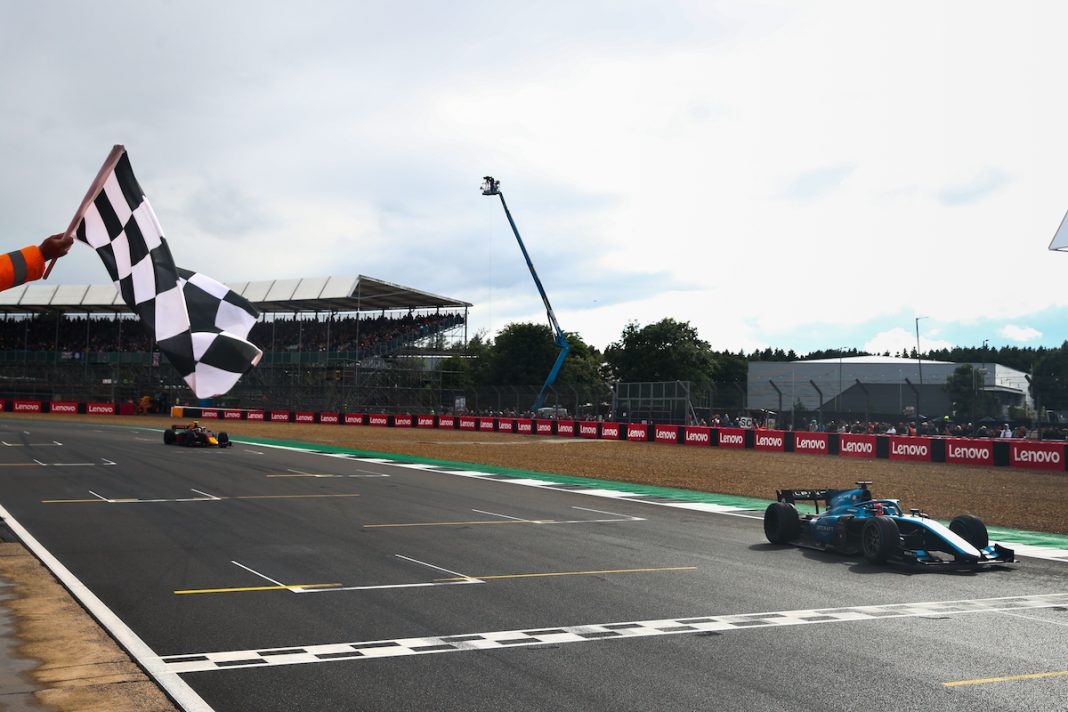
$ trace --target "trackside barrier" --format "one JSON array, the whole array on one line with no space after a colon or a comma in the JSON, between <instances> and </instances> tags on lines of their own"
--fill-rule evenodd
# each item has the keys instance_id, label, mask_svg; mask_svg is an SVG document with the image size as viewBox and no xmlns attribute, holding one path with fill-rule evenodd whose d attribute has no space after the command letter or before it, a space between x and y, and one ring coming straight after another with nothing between
<instances>
[{"instance_id":1,"label":"trackside barrier","mask_svg":"<svg viewBox=\"0 0 1068 712\"><path fill-rule=\"evenodd\" d=\"M173 418L233 420L359 425L383 427L456 429L474 431L550 435L596 439L643 441L704 447L709 446L779 452L1016 468L1063 472L1068 470L1068 446L1065 442L1001 439L923 437L893 435L779 431L656 424L464 416L400 415L173 406L170 411ZM48 401L25 399L0 399L0 410L16 413L38 413L112 415L130 413L123 403L99 402Z\"/></svg>"}]
</instances>

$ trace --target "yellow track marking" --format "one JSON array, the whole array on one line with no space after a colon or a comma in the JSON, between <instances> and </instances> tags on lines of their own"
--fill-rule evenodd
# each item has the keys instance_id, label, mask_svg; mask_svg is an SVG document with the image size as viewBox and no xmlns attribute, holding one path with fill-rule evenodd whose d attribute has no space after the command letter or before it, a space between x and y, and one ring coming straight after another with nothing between
<instances>
[{"instance_id":1,"label":"yellow track marking","mask_svg":"<svg viewBox=\"0 0 1068 712\"><path fill-rule=\"evenodd\" d=\"M1068 676L1068 670L1063 671L1026 674L1017 675L976 679L942 683L944 686L949 687L1000 682L1025 680L1064 676Z\"/></svg>"},{"instance_id":2,"label":"yellow track marking","mask_svg":"<svg viewBox=\"0 0 1068 712\"><path fill-rule=\"evenodd\" d=\"M95 502L106 503L108 500L96 499L55 499L51 500L42 500L41 503L86 503Z\"/></svg>"},{"instance_id":3,"label":"yellow track marking","mask_svg":"<svg viewBox=\"0 0 1068 712\"><path fill-rule=\"evenodd\" d=\"M682 567L639 568L631 569L601 570L562 572L535 573L519 574L463 577L453 578L435 579L436 582L458 581L470 578L482 580L507 579L517 578L585 575L648 572L697 570L694 566Z\"/></svg>"},{"instance_id":4,"label":"yellow track marking","mask_svg":"<svg viewBox=\"0 0 1068 712\"><path fill-rule=\"evenodd\" d=\"M38 467L43 466L38 463L0 463L0 467Z\"/></svg>"},{"instance_id":5,"label":"yellow track marking","mask_svg":"<svg viewBox=\"0 0 1068 712\"><path fill-rule=\"evenodd\" d=\"M222 593L276 590L282 590L320 588L338 587L343 584L338 583L326 583L322 584L286 585L242 587L207 589L175 590L174 594L182 595L189 594L199 594Z\"/></svg>"},{"instance_id":6,"label":"yellow track marking","mask_svg":"<svg viewBox=\"0 0 1068 712\"><path fill-rule=\"evenodd\" d=\"M481 520L477 521L462 521L440 522L410 523L368 524L363 525L364 528L408 527L448 526L471 525L527 524L536 523L540 523L536 520Z\"/></svg>"}]
</instances>

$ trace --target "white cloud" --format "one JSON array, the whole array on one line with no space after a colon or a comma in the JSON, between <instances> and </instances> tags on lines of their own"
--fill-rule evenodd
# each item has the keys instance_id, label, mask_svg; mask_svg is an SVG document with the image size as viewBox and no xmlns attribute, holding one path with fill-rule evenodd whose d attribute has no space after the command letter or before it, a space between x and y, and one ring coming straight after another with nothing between
<instances>
[{"instance_id":1,"label":"white cloud","mask_svg":"<svg viewBox=\"0 0 1068 712\"><path fill-rule=\"evenodd\" d=\"M627 320L685 319L717 348L793 347L776 336L818 332L841 344L837 331L905 313L959 325L982 319L1029 321L1038 309L1068 305L1065 290L1002 290L996 299L959 297L1021 273L1033 284L1060 284L1067 262L1045 249L1065 210L1062 174L1068 151L1062 138L1068 95L1049 89L1062 84L1060 50L1068 3L967 2L676 2L443 5L418 1L397 7L325 2L311 15L282 3L156 4L133 16L121 4L83 9L78 2L19 5L7 24L21 29L0 46L7 102L19 110L0 115L0 147L12 169L0 173L0 208L9 235L31 241L63 227L111 142L125 142L177 255L224 281L362 273L474 302L471 332L539 311L501 210L476 192L486 172L499 178L563 326L600 346L617 338ZM61 260L52 279L61 282L105 281L104 270L87 250ZM866 347L879 352L914 347L915 337L901 328L875 335ZM663 275L661 290L651 298L597 285L648 282L650 274ZM56 114L57 96L80 111Z\"/></svg>"},{"instance_id":2,"label":"white cloud","mask_svg":"<svg viewBox=\"0 0 1068 712\"><path fill-rule=\"evenodd\" d=\"M1034 328L1025 326L1021 327L1014 324L1008 324L999 330L998 334L1012 341L1021 342L1025 342L1034 340L1042 336L1042 332Z\"/></svg>"},{"instance_id":3,"label":"white cloud","mask_svg":"<svg viewBox=\"0 0 1068 712\"><path fill-rule=\"evenodd\" d=\"M877 333L863 345L863 350L872 353L879 354L889 351L892 355L901 352L908 354L916 347L916 341L915 334L899 327ZM932 350L953 348L954 344L945 340L928 338L921 334L920 341L920 350L922 354Z\"/></svg>"}]
</instances>

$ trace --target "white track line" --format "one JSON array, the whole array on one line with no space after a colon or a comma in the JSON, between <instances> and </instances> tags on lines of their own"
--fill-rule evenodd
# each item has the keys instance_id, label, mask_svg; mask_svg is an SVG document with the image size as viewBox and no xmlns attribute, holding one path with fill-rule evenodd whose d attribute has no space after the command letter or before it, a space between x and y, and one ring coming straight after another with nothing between
<instances>
[{"instance_id":1,"label":"white track line","mask_svg":"<svg viewBox=\"0 0 1068 712\"><path fill-rule=\"evenodd\" d=\"M706 615L684 618L563 626L546 626L541 628L415 638L290 646L279 648L202 652L164 657L171 671L178 673L301 664L480 650L501 650L506 648L707 632L820 624L976 613L990 613L1053 607L1068 604L1068 593L1059 593L986 599L960 600L722 615Z\"/></svg>"},{"instance_id":2,"label":"white track line","mask_svg":"<svg viewBox=\"0 0 1068 712\"><path fill-rule=\"evenodd\" d=\"M56 576L71 593L111 635L167 693L185 712L214 712L212 708L135 633L18 522L1 504L0 516L28 549Z\"/></svg>"},{"instance_id":3,"label":"white track line","mask_svg":"<svg viewBox=\"0 0 1068 712\"><path fill-rule=\"evenodd\" d=\"M433 569L454 575L472 581L478 580L465 574L450 570L409 557L397 553L395 556L402 559Z\"/></svg>"},{"instance_id":4,"label":"white track line","mask_svg":"<svg viewBox=\"0 0 1068 712\"><path fill-rule=\"evenodd\" d=\"M232 560L231 563L261 578L279 586L285 587L286 585L281 582L269 577L238 562Z\"/></svg>"},{"instance_id":5,"label":"white track line","mask_svg":"<svg viewBox=\"0 0 1068 712\"><path fill-rule=\"evenodd\" d=\"M511 520L526 522L530 522L531 520L487 511L476 509L470 510L479 513Z\"/></svg>"}]
</instances>

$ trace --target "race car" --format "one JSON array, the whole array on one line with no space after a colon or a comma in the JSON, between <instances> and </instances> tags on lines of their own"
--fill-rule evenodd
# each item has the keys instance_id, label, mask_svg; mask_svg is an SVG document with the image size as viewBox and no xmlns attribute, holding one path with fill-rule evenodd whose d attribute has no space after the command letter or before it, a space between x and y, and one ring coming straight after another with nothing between
<instances>
[{"instance_id":1,"label":"race car","mask_svg":"<svg viewBox=\"0 0 1068 712\"><path fill-rule=\"evenodd\" d=\"M998 544L990 544L985 524L977 517L967 514L956 516L947 527L917 509L911 509L905 514L898 499L873 499L868 481L859 481L855 489L793 489L776 491L777 501L768 506L764 515L764 529L767 540L774 544L789 544L849 554L862 554L869 562L878 564L894 561L921 565L971 567L1014 562L1014 551ZM797 501L814 502L816 513L801 515L794 505ZM826 511L819 512L821 501Z\"/></svg>"},{"instance_id":2,"label":"race car","mask_svg":"<svg viewBox=\"0 0 1068 712\"><path fill-rule=\"evenodd\" d=\"M227 433L223 432L216 434L209 430L200 426L195 420L191 425L173 425L163 433L165 445L177 445L189 447L209 447L216 446L222 448L232 446Z\"/></svg>"}]
</instances>

